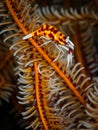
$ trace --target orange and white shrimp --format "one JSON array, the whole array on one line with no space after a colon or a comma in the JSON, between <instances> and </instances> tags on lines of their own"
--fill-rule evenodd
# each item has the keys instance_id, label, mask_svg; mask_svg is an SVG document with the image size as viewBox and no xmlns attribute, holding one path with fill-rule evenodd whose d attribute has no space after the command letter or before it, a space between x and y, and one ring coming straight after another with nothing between
<instances>
[{"instance_id":1,"label":"orange and white shrimp","mask_svg":"<svg viewBox=\"0 0 98 130\"><path fill-rule=\"evenodd\" d=\"M68 62L72 60L72 52L74 49L74 44L69 40L69 36L66 37L66 36L55 27L49 24L44 24L40 27L35 31L34 31L31 33L23 37L23 40L25 40L32 37L40 36L44 36L54 41L61 47L66 49L68 53L68 58L67 56L68 61L67 59Z\"/></svg>"}]
</instances>

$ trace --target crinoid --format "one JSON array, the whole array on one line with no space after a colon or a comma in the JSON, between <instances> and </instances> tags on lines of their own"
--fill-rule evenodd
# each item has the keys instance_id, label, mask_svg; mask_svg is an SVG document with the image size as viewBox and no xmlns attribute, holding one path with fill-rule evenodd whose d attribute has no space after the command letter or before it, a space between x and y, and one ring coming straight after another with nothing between
<instances>
[{"instance_id":1,"label":"crinoid","mask_svg":"<svg viewBox=\"0 0 98 130\"><path fill-rule=\"evenodd\" d=\"M97 119L98 115L97 110L98 103L97 99L98 93L98 89L93 82L88 82L91 78L87 77L83 66L81 66L82 62L75 59L73 51L74 47L73 43L71 41L67 35L63 34L63 29L60 30L60 25L51 25L47 27L47 22L41 19L38 15L37 6L35 5L33 0L30 1L26 0L17 1L13 0L7 0L0 2L1 9L0 16L2 20L0 24L1 25L1 29L2 43L11 45L9 47L12 51L15 58L16 64L14 69L17 80L18 92L17 96L18 102L22 107L22 115L24 120L27 121L26 129L30 128L34 130L74 130L97 130L98 126ZM56 12L56 16L62 18L65 16L61 16ZM73 38L75 44L78 38L77 37ZM65 40L64 45L62 44L63 40ZM48 10L48 14L51 15L51 14ZM43 15L40 13L41 17Z\"/></svg>"}]
</instances>

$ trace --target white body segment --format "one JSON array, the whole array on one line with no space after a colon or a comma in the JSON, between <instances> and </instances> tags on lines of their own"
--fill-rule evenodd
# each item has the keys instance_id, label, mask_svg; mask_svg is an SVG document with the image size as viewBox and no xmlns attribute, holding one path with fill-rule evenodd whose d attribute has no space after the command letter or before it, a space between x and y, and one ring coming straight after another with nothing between
<instances>
[{"instance_id":1,"label":"white body segment","mask_svg":"<svg viewBox=\"0 0 98 130\"><path fill-rule=\"evenodd\" d=\"M32 33L29 34L23 37L23 40L25 40L32 37Z\"/></svg>"}]
</instances>

